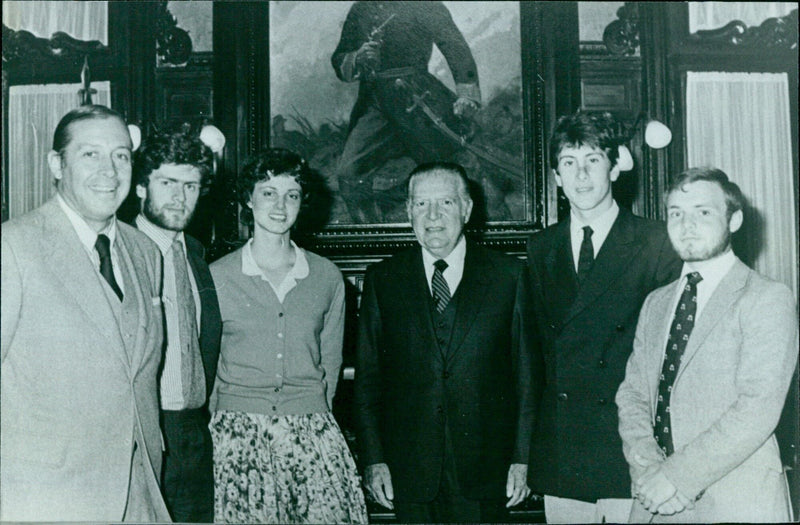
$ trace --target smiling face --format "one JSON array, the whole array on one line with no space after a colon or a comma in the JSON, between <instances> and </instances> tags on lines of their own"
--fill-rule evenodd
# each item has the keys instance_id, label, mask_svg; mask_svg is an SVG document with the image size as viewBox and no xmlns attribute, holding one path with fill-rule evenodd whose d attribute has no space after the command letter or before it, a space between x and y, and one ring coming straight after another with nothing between
<instances>
[{"instance_id":1,"label":"smiling face","mask_svg":"<svg viewBox=\"0 0 800 525\"><path fill-rule=\"evenodd\" d=\"M613 201L611 183L617 180L620 171L617 166L612 167L606 152L599 148L582 145L580 147L568 146L563 147L558 155L558 163L555 175L556 182L562 189L570 204L571 210L577 215L587 222L597 217L610 208Z\"/></svg>"},{"instance_id":2,"label":"smiling face","mask_svg":"<svg viewBox=\"0 0 800 525\"><path fill-rule=\"evenodd\" d=\"M302 201L302 188L295 178L289 175L279 175L256 183L248 205L252 209L255 227L261 230L278 235L287 234L297 219Z\"/></svg>"},{"instance_id":3,"label":"smiling face","mask_svg":"<svg viewBox=\"0 0 800 525\"><path fill-rule=\"evenodd\" d=\"M435 171L416 175L412 178L407 209L408 215L418 242L436 257L443 258L449 255L460 239L464 226L470 218L473 202L466 196L466 189L462 187L462 180L456 175L446 171Z\"/></svg>"},{"instance_id":4,"label":"smiling face","mask_svg":"<svg viewBox=\"0 0 800 525\"><path fill-rule=\"evenodd\" d=\"M62 198L96 231L100 231L108 225L130 189L131 173L131 139L127 128L123 122L117 118L97 118L77 121L69 125L69 142L61 153L52 150L48 155L48 164L51 172L58 181L58 191Z\"/></svg>"},{"instance_id":5,"label":"smiling face","mask_svg":"<svg viewBox=\"0 0 800 525\"><path fill-rule=\"evenodd\" d=\"M670 193L667 199L667 227L669 236L673 246L682 259L687 262L696 262L708 260L724 253L730 249L730 235L740 228L743 220L742 210L735 211L728 217L725 195L721 187L713 182L701 180L688 183Z\"/></svg>"},{"instance_id":6,"label":"smiling face","mask_svg":"<svg viewBox=\"0 0 800 525\"><path fill-rule=\"evenodd\" d=\"M147 219L154 224L167 230L178 231L184 230L192 218L199 197L202 175L199 169L189 164L162 164L159 168L150 173L147 186L138 185L136 189L137 195L142 201L142 212Z\"/></svg>"}]
</instances>

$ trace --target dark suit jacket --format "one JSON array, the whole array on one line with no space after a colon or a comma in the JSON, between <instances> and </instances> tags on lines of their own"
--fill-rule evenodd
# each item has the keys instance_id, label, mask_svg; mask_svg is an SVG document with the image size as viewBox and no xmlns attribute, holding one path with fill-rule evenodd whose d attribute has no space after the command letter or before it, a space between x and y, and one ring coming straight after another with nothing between
<instances>
[{"instance_id":1,"label":"dark suit jacket","mask_svg":"<svg viewBox=\"0 0 800 525\"><path fill-rule=\"evenodd\" d=\"M220 349L221 334L222 326L220 310L214 282L204 257L205 249L201 242L185 233L187 249L187 257L197 285L201 303L200 342L200 348L206 382L206 402L210 396L214 385Z\"/></svg>"},{"instance_id":2,"label":"dark suit jacket","mask_svg":"<svg viewBox=\"0 0 800 525\"><path fill-rule=\"evenodd\" d=\"M369 267L366 274L361 304L355 385L355 422L362 464L388 463L397 501L429 502L438 492L444 452L445 420L450 433L462 494L471 499L502 498L509 464L526 462L530 424L516 400L525 396L517 390L529 386L529 365L512 339L516 289L521 275L519 261L468 242L463 277L452 299L456 304L456 317L450 342L441 347L437 341L420 246Z\"/></svg>"},{"instance_id":3,"label":"dark suit jacket","mask_svg":"<svg viewBox=\"0 0 800 525\"><path fill-rule=\"evenodd\" d=\"M629 475L619 435L615 394L624 377L626 363L631 351L639 311L645 298L650 291L675 279L680 274L681 262L671 246L663 224L635 216L625 209L621 210L608 235L583 286L578 288L570 241L569 219L531 236L528 243L528 264L522 287L526 299L522 338L532 355L535 409L528 476L529 485L534 492L589 501L605 498L631 498Z\"/></svg>"}]
</instances>

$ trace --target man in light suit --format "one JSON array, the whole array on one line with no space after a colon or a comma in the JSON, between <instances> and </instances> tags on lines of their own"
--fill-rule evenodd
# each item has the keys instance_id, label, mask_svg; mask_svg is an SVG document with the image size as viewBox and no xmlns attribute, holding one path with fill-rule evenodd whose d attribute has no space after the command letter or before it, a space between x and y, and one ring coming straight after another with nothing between
<instances>
[{"instance_id":1,"label":"man in light suit","mask_svg":"<svg viewBox=\"0 0 800 525\"><path fill-rule=\"evenodd\" d=\"M722 171L712 168L687 169L674 180L667 193L668 230L671 242L685 263L680 279L651 293L642 307L632 354L616 399L619 409L619 427L637 501L631 515L631 522L790 522L791 506L774 431L784 405L789 384L797 361L798 327L795 301L789 289L750 270L731 252L730 236L742 226L744 199L739 189Z\"/></svg>"},{"instance_id":2,"label":"man in light suit","mask_svg":"<svg viewBox=\"0 0 800 525\"><path fill-rule=\"evenodd\" d=\"M677 277L681 262L670 245L663 223L641 218L616 204L612 184L620 175L618 126L609 114L581 112L559 118L550 141L550 156L556 180L570 204L570 217L531 236L528 242L528 261L523 286L523 343L531 349L533 366L534 410L528 483L533 491L544 494L545 515L548 523L618 522L627 520L631 508L630 483L618 433L614 396L624 377L625 364L631 350L638 310L649 292Z\"/></svg>"},{"instance_id":3,"label":"man in light suit","mask_svg":"<svg viewBox=\"0 0 800 525\"><path fill-rule=\"evenodd\" d=\"M525 483L529 425L522 400L527 398L529 362L511 336L520 266L516 260L465 240L462 231L473 210L463 167L443 162L417 166L410 176L407 209L419 245L372 266L366 272L360 312L355 383L355 421L361 460L365 468L365 486L378 503L395 509L399 522L482 522L502 520L503 502L508 506L517 504L530 493Z\"/></svg>"},{"instance_id":4,"label":"man in light suit","mask_svg":"<svg viewBox=\"0 0 800 525\"><path fill-rule=\"evenodd\" d=\"M213 447L208 426L209 418L207 402L213 388L219 352L222 325L217 297L212 277L204 258L204 248L199 241L183 232L192 218L200 195L213 173L213 152L202 142L200 132L187 123L177 128L155 132L145 139L134 158L134 180L141 211L135 220L136 226L157 244L163 256L163 278L162 295L165 319L164 356L160 379L161 420L166 444L163 469L163 491L172 519L177 522L213 522L214 513Z\"/></svg>"},{"instance_id":5,"label":"man in light suit","mask_svg":"<svg viewBox=\"0 0 800 525\"><path fill-rule=\"evenodd\" d=\"M131 175L131 139L121 115L103 106L83 106L64 115L57 127L47 163L56 180L57 195L39 208L2 226L1 373L0 401L0 520L135 521L170 521L158 485L163 442L159 431L156 375L161 357L162 319L160 299L161 263L157 247L143 234L115 219L115 213L129 191Z\"/></svg>"}]
</instances>

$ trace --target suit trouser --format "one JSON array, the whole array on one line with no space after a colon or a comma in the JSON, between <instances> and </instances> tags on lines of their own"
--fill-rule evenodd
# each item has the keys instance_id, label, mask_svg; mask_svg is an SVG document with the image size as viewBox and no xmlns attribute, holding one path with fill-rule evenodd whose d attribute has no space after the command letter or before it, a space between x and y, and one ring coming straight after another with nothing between
<instances>
[{"instance_id":1,"label":"suit trouser","mask_svg":"<svg viewBox=\"0 0 800 525\"><path fill-rule=\"evenodd\" d=\"M214 522L213 446L208 425L208 419L205 409L188 409L179 411L162 411L162 424L166 448L162 472L162 491L173 521L178 522Z\"/></svg>"},{"instance_id":2,"label":"suit trouser","mask_svg":"<svg viewBox=\"0 0 800 525\"><path fill-rule=\"evenodd\" d=\"M481 522L485 523L503 521L504 510L503 501L490 500L482 501L468 499L463 496L458 481L457 470L449 432L445 424L445 452L439 489L433 501L425 503L413 503L396 501L394 505L397 518L400 523L450 523Z\"/></svg>"}]
</instances>

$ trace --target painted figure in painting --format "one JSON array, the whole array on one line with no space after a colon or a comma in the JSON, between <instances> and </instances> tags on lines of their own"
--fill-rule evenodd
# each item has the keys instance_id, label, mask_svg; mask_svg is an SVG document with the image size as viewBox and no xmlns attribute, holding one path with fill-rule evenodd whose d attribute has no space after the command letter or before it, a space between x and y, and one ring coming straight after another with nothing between
<instances>
[{"instance_id":1,"label":"painted figure in painting","mask_svg":"<svg viewBox=\"0 0 800 525\"><path fill-rule=\"evenodd\" d=\"M331 59L338 78L346 82L360 82L358 97L351 113L348 134L340 159L337 174L340 191L354 222L382 222L383 210L395 202L402 203L405 197L405 181L400 181L396 188L377 193L373 187L374 172L390 160L405 156L410 157L417 163L450 158L461 149L460 137L468 136L471 117L482 103L476 64L470 49L447 9L441 2L356 2L347 15L339 43ZM433 44L443 53L455 82L455 95L427 71L432 56Z\"/></svg>"}]
</instances>

